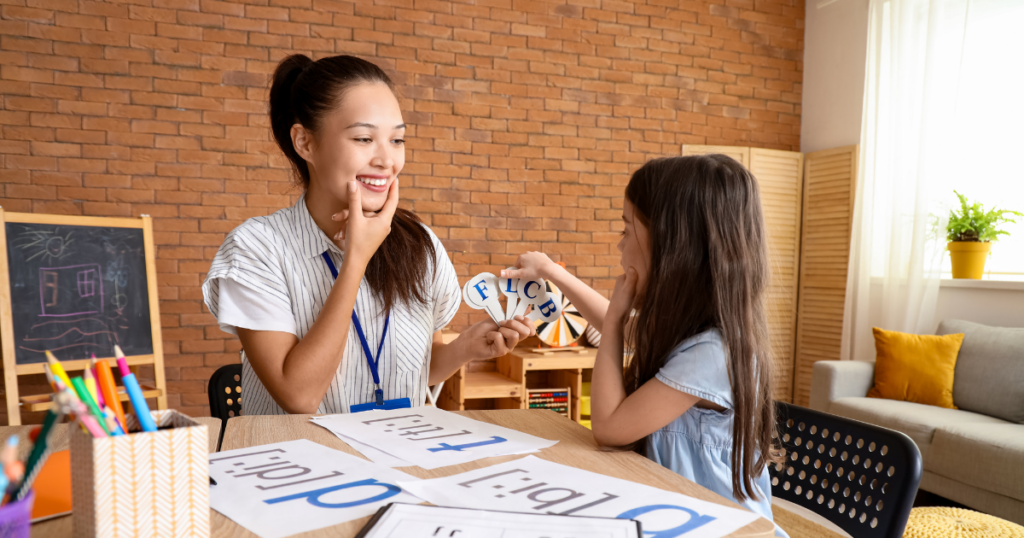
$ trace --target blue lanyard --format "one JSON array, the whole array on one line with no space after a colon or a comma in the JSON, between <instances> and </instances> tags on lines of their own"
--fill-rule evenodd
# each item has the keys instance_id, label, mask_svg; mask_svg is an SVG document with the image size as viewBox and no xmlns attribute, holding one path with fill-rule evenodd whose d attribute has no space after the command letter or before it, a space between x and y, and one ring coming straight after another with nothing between
<instances>
[{"instance_id":1,"label":"blue lanyard","mask_svg":"<svg viewBox=\"0 0 1024 538\"><path fill-rule=\"evenodd\" d=\"M352 319L355 327L376 387L375 392L376 405L384 405L383 391L380 387L380 381L378 371L378 367L389 324L390 313L386 316L381 338L375 359L372 354L358 317L353 308ZM322 256L336 281L338 272L327 251L324 251Z\"/></svg>"}]
</instances>

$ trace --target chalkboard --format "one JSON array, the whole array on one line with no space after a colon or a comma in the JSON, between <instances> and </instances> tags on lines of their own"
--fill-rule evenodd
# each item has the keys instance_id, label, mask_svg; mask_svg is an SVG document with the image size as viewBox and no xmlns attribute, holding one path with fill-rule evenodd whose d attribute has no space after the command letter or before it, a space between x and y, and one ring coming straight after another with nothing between
<instances>
[{"instance_id":1,"label":"chalkboard","mask_svg":"<svg viewBox=\"0 0 1024 538\"><path fill-rule=\"evenodd\" d=\"M143 228L133 228L6 222L5 227L16 364L45 363L44 350L51 350L61 360L87 359L92 352L101 357L111 356L114 344L119 344L127 356L153 354L153 341Z\"/></svg>"}]
</instances>

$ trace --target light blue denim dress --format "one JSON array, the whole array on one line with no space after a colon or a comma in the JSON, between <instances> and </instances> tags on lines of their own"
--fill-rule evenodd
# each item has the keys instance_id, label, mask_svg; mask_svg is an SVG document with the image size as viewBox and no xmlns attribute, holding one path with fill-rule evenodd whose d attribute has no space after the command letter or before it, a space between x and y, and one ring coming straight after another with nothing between
<instances>
[{"instance_id":1,"label":"light blue denim dress","mask_svg":"<svg viewBox=\"0 0 1024 538\"><path fill-rule=\"evenodd\" d=\"M733 497L731 455L733 443L733 399L724 347L718 329L712 329L685 340L671 354L666 363L656 375L657 379L668 386L727 408L722 412L693 407L666 426L650 435L646 446L648 458L772 521L770 476L767 467L754 482L759 498L740 502ZM786 533L776 526L776 536L788 537Z\"/></svg>"}]
</instances>

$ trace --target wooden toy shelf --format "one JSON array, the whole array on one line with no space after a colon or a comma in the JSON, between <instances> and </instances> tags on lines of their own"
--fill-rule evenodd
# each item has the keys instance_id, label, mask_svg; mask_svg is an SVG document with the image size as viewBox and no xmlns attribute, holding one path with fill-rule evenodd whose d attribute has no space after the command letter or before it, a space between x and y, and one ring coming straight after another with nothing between
<instances>
[{"instance_id":1,"label":"wooden toy shelf","mask_svg":"<svg viewBox=\"0 0 1024 538\"><path fill-rule=\"evenodd\" d=\"M593 370L597 348L579 346L577 347L529 349L518 348L513 352L498 358L495 363L496 371L467 371L465 366L445 382L438 404L440 408L448 410L466 410L466 400L492 399L494 409L529 409L528 390L555 387L568 387L570 395L569 408L571 420L577 421L581 420L580 399L584 377L589 380L589 373L584 370Z\"/></svg>"}]
</instances>

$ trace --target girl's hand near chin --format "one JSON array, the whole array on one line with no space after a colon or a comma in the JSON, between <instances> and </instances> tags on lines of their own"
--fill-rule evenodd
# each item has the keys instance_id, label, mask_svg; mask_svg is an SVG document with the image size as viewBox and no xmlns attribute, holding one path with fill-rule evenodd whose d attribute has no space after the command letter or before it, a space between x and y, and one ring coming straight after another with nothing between
<instances>
[{"instance_id":1,"label":"girl's hand near chin","mask_svg":"<svg viewBox=\"0 0 1024 538\"><path fill-rule=\"evenodd\" d=\"M625 272L617 278L616 282L604 322L604 331L611 330L622 330L632 311L636 295L637 274L635 268L629 267Z\"/></svg>"},{"instance_id":2,"label":"girl's hand near chin","mask_svg":"<svg viewBox=\"0 0 1024 538\"><path fill-rule=\"evenodd\" d=\"M352 259L362 265L366 265L391 231L392 220L398 205L399 193L398 179L396 178L390 186L387 198L382 209L378 212L363 211L362 206L360 189L357 181L349 181L348 186L348 196L349 208L333 215L331 220L343 222L342 230L332 238L336 245L346 253L346 259Z\"/></svg>"},{"instance_id":3,"label":"girl's hand near chin","mask_svg":"<svg viewBox=\"0 0 1024 538\"><path fill-rule=\"evenodd\" d=\"M502 270L500 276L504 278L513 278L537 281L550 278L550 270L555 264L546 254L539 252L528 252L519 256L515 264L515 269L510 269Z\"/></svg>"}]
</instances>

